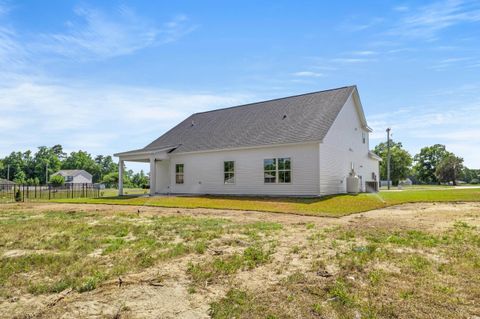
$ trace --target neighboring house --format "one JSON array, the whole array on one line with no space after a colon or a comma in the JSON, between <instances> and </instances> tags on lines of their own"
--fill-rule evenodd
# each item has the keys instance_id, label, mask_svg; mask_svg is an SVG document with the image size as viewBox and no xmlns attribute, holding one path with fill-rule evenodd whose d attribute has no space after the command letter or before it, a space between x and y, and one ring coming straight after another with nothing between
<instances>
[{"instance_id":1,"label":"neighboring house","mask_svg":"<svg viewBox=\"0 0 480 319\"><path fill-rule=\"evenodd\" d=\"M16 184L16 183L5 179L1 179L0 177L0 191L5 191L12 190Z\"/></svg>"},{"instance_id":2,"label":"neighboring house","mask_svg":"<svg viewBox=\"0 0 480 319\"><path fill-rule=\"evenodd\" d=\"M356 86L339 88L193 114L182 122L142 149L115 154L119 159L119 176L123 176L124 161L129 161L150 163L150 194L217 194L250 195L317 196L346 192L346 179L352 168L360 178L362 191L372 184L378 187L379 165L380 158L369 150L369 134L371 130L367 124ZM119 194L123 193L123 178L119 178Z\"/></svg>"},{"instance_id":3,"label":"neighboring house","mask_svg":"<svg viewBox=\"0 0 480 319\"><path fill-rule=\"evenodd\" d=\"M65 183L69 184L86 183L91 184L92 182L92 175L86 171L84 170L61 170L57 172L51 175L51 176L60 175L64 177L65 181Z\"/></svg>"}]
</instances>

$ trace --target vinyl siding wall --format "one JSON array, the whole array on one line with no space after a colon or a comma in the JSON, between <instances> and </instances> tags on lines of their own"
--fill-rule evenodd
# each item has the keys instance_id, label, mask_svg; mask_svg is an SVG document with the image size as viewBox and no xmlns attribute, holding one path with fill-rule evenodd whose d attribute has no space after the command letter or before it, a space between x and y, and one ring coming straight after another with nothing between
<instances>
[{"instance_id":1,"label":"vinyl siding wall","mask_svg":"<svg viewBox=\"0 0 480 319\"><path fill-rule=\"evenodd\" d=\"M72 182L75 183L92 183L92 179L87 177L83 175L78 175L74 177Z\"/></svg>"},{"instance_id":2,"label":"vinyl siding wall","mask_svg":"<svg viewBox=\"0 0 480 319\"><path fill-rule=\"evenodd\" d=\"M157 162L157 186L156 191L160 193L211 194L262 195L319 195L319 143L304 144L246 149L191 153L187 154L172 154L169 160ZM292 182L287 184L264 184L264 170L263 163L264 159L291 157L292 175ZM224 161L235 161L235 184L224 184ZM184 184L175 184L175 164L184 164ZM169 176L164 176L168 165Z\"/></svg>"},{"instance_id":3,"label":"vinyl siding wall","mask_svg":"<svg viewBox=\"0 0 480 319\"><path fill-rule=\"evenodd\" d=\"M352 96L350 96L328 133L323 142L319 145L320 161L319 165L320 177L320 194L323 195L342 193L346 193L346 178L349 174L352 161L357 175L362 176L362 191L365 190L365 181L372 181L372 172L378 176L378 162L368 157L369 147L368 131L363 128ZM365 145L362 140L362 132L366 137Z\"/></svg>"}]
</instances>

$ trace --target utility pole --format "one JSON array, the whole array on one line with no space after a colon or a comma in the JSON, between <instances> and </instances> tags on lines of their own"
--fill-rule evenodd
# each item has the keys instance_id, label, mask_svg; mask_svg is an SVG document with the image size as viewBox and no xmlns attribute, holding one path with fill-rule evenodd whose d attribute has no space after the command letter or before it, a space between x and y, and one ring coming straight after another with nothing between
<instances>
[{"instance_id":1,"label":"utility pole","mask_svg":"<svg viewBox=\"0 0 480 319\"><path fill-rule=\"evenodd\" d=\"M387 128L386 133L387 131L387 186L389 191L391 186L390 165L391 158L390 147L390 134L391 128Z\"/></svg>"},{"instance_id":2,"label":"utility pole","mask_svg":"<svg viewBox=\"0 0 480 319\"><path fill-rule=\"evenodd\" d=\"M8 164L7 167L7 180L10 180L10 164Z\"/></svg>"},{"instance_id":3,"label":"utility pole","mask_svg":"<svg viewBox=\"0 0 480 319\"><path fill-rule=\"evenodd\" d=\"M46 180L45 181L45 185L48 185L48 161L46 164L46 170L45 174Z\"/></svg>"}]
</instances>

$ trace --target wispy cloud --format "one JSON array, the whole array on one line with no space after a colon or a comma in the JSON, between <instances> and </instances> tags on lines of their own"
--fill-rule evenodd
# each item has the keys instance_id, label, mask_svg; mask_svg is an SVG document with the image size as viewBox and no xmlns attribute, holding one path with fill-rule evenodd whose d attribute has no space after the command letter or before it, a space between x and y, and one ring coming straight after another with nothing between
<instances>
[{"instance_id":1,"label":"wispy cloud","mask_svg":"<svg viewBox=\"0 0 480 319\"><path fill-rule=\"evenodd\" d=\"M350 19L342 24L340 27L341 30L349 32L357 32L364 31L371 28L375 27L379 25L385 21L385 19L381 17L375 17L370 19L370 20L366 22L362 19L362 21L357 21L354 19Z\"/></svg>"},{"instance_id":2,"label":"wispy cloud","mask_svg":"<svg viewBox=\"0 0 480 319\"><path fill-rule=\"evenodd\" d=\"M410 8L408 6L404 5L399 5L401 6L397 6L393 8L394 11L401 12L405 12L410 10Z\"/></svg>"},{"instance_id":3,"label":"wispy cloud","mask_svg":"<svg viewBox=\"0 0 480 319\"><path fill-rule=\"evenodd\" d=\"M372 137L373 143L385 139L385 129L391 126L394 139L405 142L409 141L405 146L413 153L417 152L419 148L429 144L439 143L444 144L452 151L465 157L466 165L472 167L480 167L480 140L473 137L480 135L480 117L471 115L480 114L480 99L477 94L480 85L470 85L430 93L424 96L428 102L415 106L399 108L396 112L380 113L368 116L369 124L374 130ZM436 102L439 98L443 101L440 105Z\"/></svg>"},{"instance_id":4,"label":"wispy cloud","mask_svg":"<svg viewBox=\"0 0 480 319\"><path fill-rule=\"evenodd\" d=\"M313 78L323 77L325 75L322 73L310 71L300 71L292 74L292 75L296 77Z\"/></svg>"},{"instance_id":5,"label":"wispy cloud","mask_svg":"<svg viewBox=\"0 0 480 319\"><path fill-rule=\"evenodd\" d=\"M344 64L351 64L362 63L372 61L372 59L362 58L335 58L331 60L332 62Z\"/></svg>"},{"instance_id":6,"label":"wispy cloud","mask_svg":"<svg viewBox=\"0 0 480 319\"><path fill-rule=\"evenodd\" d=\"M365 50L361 51L352 51L351 53L352 55L361 56L368 56L377 55L378 53L379 52L368 50Z\"/></svg>"},{"instance_id":7,"label":"wispy cloud","mask_svg":"<svg viewBox=\"0 0 480 319\"><path fill-rule=\"evenodd\" d=\"M197 27L191 25L186 15L178 15L163 25L158 26L142 17L138 16L134 11L125 6L121 6L112 13L107 14L99 10L86 7L76 7L75 12L80 21L76 22L70 20L67 24L67 30L61 33L43 34L40 38L40 42L35 44L37 48L44 51L58 54L62 56L84 60L95 59L101 59L130 54L134 52L150 46L172 42L193 31Z\"/></svg>"},{"instance_id":8,"label":"wispy cloud","mask_svg":"<svg viewBox=\"0 0 480 319\"><path fill-rule=\"evenodd\" d=\"M152 88L126 86L97 87L93 84L80 84L48 83L52 81L37 79L31 82L23 82L0 86L0 129L5 140L16 141L16 145L6 145L3 149L0 144L0 155L16 148L33 148L44 143L48 140L63 144L68 149L88 148L92 151L113 152L148 143L150 139L154 138L191 113L221 107L233 105L252 100L252 96L237 93L221 94L206 92L182 92ZM30 127L35 127L35 134L31 133Z\"/></svg>"},{"instance_id":9,"label":"wispy cloud","mask_svg":"<svg viewBox=\"0 0 480 319\"><path fill-rule=\"evenodd\" d=\"M439 1L429 5L408 12L392 30L392 34L410 37L423 38L430 40L434 40L439 32L459 24L468 23L475 23L480 21L480 5L479 1L447 0L445 1Z\"/></svg>"}]
</instances>

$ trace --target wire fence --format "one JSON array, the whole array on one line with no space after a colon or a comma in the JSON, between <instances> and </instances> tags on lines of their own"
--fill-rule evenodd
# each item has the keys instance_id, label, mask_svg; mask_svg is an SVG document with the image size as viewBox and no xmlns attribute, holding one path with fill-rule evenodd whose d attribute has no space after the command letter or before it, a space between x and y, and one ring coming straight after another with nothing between
<instances>
[{"instance_id":1,"label":"wire fence","mask_svg":"<svg viewBox=\"0 0 480 319\"><path fill-rule=\"evenodd\" d=\"M98 198L101 194L99 185L93 184L84 184L70 183L58 187L54 187L50 185L42 186L34 186L11 184L0 184L0 203L11 202L15 201L20 202L39 200L61 199L70 198Z\"/></svg>"}]
</instances>

